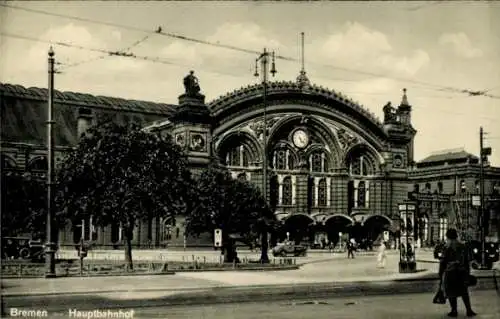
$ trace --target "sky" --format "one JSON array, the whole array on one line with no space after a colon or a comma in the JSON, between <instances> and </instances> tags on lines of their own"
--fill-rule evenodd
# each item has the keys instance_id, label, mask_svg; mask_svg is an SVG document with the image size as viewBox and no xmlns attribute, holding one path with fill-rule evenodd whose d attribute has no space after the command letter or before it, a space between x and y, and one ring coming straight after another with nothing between
<instances>
[{"instance_id":1,"label":"sky","mask_svg":"<svg viewBox=\"0 0 500 319\"><path fill-rule=\"evenodd\" d=\"M343 93L383 119L382 107L389 101L396 105L400 104L403 88L407 89L408 99L413 108L412 121L417 133L415 144L415 159L420 160L436 151L460 148L477 155L479 151L479 129L482 125L486 133L485 146L492 146L491 164L500 167L500 32L500 6L500 2L469 2L463 1L401 2L257 2L219 1L197 2L77 2L24 2L9 1L0 3L0 82L38 87L47 87L47 52L52 41L59 73L55 77L55 89L175 104L183 89L182 78L193 69L208 102L244 86L259 83L260 79L253 76L257 54L223 48L165 35L166 33L257 52L267 49L295 61L277 59L275 81L294 81L300 70L300 32L305 34L305 69L311 83ZM127 52L141 58L110 56L107 51ZM492 96L472 96L460 90L483 91ZM57 15L53 16L21 9L44 11ZM57 42L80 46L76 48L55 44ZM163 34L154 33L161 26Z\"/></svg>"}]
</instances>

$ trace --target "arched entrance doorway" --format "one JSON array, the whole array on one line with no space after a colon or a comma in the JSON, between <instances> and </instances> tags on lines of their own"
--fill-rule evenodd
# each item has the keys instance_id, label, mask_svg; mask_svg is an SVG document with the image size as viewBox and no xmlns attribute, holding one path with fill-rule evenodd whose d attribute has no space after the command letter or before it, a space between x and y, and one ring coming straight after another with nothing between
<instances>
[{"instance_id":1,"label":"arched entrance doorway","mask_svg":"<svg viewBox=\"0 0 500 319\"><path fill-rule=\"evenodd\" d=\"M311 226L314 226L315 220L309 215L300 213L290 215L285 219L284 224L284 229L285 233L279 238L282 240L288 239L295 242L296 244L300 244L303 240L307 241L310 234Z\"/></svg>"},{"instance_id":2,"label":"arched entrance doorway","mask_svg":"<svg viewBox=\"0 0 500 319\"><path fill-rule=\"evenodd\" d=\"M341 236L350 233L351 229L355 222L352 218L347 215L343 214L335 214L329 216L325 218L324 223L325 229L328 235L328 239L332 244L335 248L341 241Z\"/></svg>"},{"instance_id":3,"label":"arched entrance doorway","mask_svg":"<svg viewBox=\"0 0 500 319\"><path fill-rule=\"evenodd\" d=\"M383 231L388 230L392 224L392 220L386 216L382 215L371 215L364 220L363 226L366 239L372 242L377 242L381 240L383 235Z\"/></svg>"}]
</instances>

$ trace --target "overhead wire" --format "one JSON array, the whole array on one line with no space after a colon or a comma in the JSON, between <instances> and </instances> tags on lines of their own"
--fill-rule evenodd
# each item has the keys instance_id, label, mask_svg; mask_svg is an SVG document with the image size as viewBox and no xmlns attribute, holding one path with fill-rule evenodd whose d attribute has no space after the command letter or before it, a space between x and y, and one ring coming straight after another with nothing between
<instances>
[{"instance_id":1,"label":"overhead wire","mask_svg":"<svg viewBox=\"0 0 500 319\"><path fill-rule=\"evenodd\" d=\"M323 67L329 67L338 70L365 75L371 76L388 78L402 82L425 86L436 89L457 93L463 93L471 95L483 95L494 98L500 98L500 97L483 94L470 94L479 92L481 91L473 91L466 89L462 89L415 80L392 76L385 74L380 74L373 72L358 70L350 68L342 67L329 64L311 62L311 64ZM133 31L150 33L151 31L136 27L96 20L74 16L49 12L47 11L21 7L8 4L0 4L0 6L23 11L69 19L77 21L92 23L130 30ZM160 26L158 34L169 37L185 41L238 51L240 52L252 54L261 54L261 52L253 50L241 48L231 45L223 44L217 41L216 43L212 42L163 31ZM298 59L280 55L276 55L275 58L278 59L296 62L299 60Z\"/></svg>"},{"instance_id":2,"label":"overhead wire","mask_svg":"<svg viewBox=\"0 0 500 319\"><path fill-rule=\"evenodd\" d=\"M105 53L106 55L97 58L103 58L107 56L118 56L156 63L177 66L189 66L184 64L167 61L165 59L157 57L140 56L130 52L114 51L97 48L92 48L60 41L53 41L13 34L0 32L0 35L24 40L50 44L63 46L64 47L72 48L94 52ZM341 91L346 94L378 95L385 95L385 93L379 92L360 92L345 90L347 91ZM433 108L432 109L439 112L443 112L450 115L451 114L461 116L469 116L469 114L446 111ZM206 72L237 77L240 75L230 73L226 73L218 71L202 70ZM435 98L458 98L456 97L451 97L433 96ZM485 117L479 117L483 119L497 121L497 120ZM65 65L65 64L58 62L58 65ZM140 43L140 40L133 43ZM75 64L70 64L67 66L71 66ZM420 107L426 108L424 105ZM59 74L61 72L57 70ZM425 96L428 97L433 97L431 96Z\"/></svg>"},{"instance_id":3,"label":"overhead wire","mask_svg":"<svg viewBox=\"0 0 500 319\"><path fill-rule=\"evenodd\" d=\"M103 59L110 56L109 52L108 54L80 61L70 64L65 64L62 68L62 70L72 67L74 67L87 63ZM117 51L118 52L126 52L137 46L145 41L150 38L150 36L154 33L151 33L132 43L132 44L125 48L121 50ZM61 68L58 70L61 71Z\"/></svg>"}]
</instances>

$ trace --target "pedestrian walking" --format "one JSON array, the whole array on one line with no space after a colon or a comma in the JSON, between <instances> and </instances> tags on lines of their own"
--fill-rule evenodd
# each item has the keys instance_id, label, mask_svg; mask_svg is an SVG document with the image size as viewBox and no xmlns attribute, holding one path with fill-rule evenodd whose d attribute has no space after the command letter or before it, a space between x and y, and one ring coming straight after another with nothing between
<instances>
[{"instance_id":1,"label":"pedestrian walking","mask_svg":"<svg viewBox=\"0 0 500 319\"><path fill-rule=\"evenodd\" d=\"M447 242L440 261L439 274L441 281L441 288L446 298L448 298L451 309L451 312L447 315L450 317L458 317L457 304L457 298L461 297L466 308L466 313L469 318L477 314L472 310L468 288L471 283L470 266L469 253L465 244L458 241L458 232L454 229L448 229L446 233Z\"/></svg>"},{"instance_id":2,"label":"pedestrian walking","mask_svg":"<svg viewBox=\"0 0 500 319\"><path fill-rule=\"evenodd\" d=\"M386 251L386 245L384 241L382 241L379 247L377 258L377 267L380 268L385 268L386 258L387 260Z\"/></svg>"},{"instance_id":3,"label":"pedestrian walking","mask_svg":"<svg viewBox=\"0 0 500 319\"><path fill-rule=\"evenodd\" d=\"M347 242L347 246L348 256L346 257L354 259L354 252L356 248L356 242L354 238L352 238Z\"/></svg>"}]
</instances>

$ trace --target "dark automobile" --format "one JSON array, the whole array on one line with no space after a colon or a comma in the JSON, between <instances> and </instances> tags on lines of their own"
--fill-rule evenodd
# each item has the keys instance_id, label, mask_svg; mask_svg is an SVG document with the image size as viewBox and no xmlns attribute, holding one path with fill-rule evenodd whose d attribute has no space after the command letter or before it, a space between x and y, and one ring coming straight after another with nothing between
<instances>
[{"instance_id":1,"label":"dark automobile","mask_svg":"<svg viewBox=\"0 0 500 319\"><path fill-rule=\"evenodd\" d=\"M490 242L485 242L485 265L488 269L492 268L494 262L500 261L500 251L498 243ZM470 250L471 258L471 266L476 269L478 268L481 263L481 248L481 242L476 240L472 240L467 243ZM434 252L434 259L440 259L446 244L444 243L440 243L435 246Z\"/></svg>"},{"instance_id":2,"label":"dark automobile","mask_svg":"<svg viewBox=\"0 0 500 319\"><path fill-rule=\"evenodd\" d=\"M8 259L30 259L34 261L43 260L44 256L44 246L41 240L34 240L28 237L2 237L2 246L3 258Z\"/></svg>"},{"instance_id":3,"label":"dark automobile","mask_svg":"<svg viewBox=\"0 0 500 319\"><path fill-rule=\"evenodd\" d=\"M307 251L307 247L302 245L297 245L290 241L286 241L286 242L279 244L272 249L272 252L273 256L278 257L285 257L289 255L298 256L306 256Z\"/></svg>"},{"instance_id":4,"label":"dark automobile","mask_svg":"<svg viewBox=\"0 0 500 319\"><path fill-rule=\"evenodd\" d=\"M491 242L485 242L485 265L488 269L492 269L494 263L500 260L500 252L499 243ZM480 266L482 257L481 250L482 252L481 241L472 241L468 243L471 250L472 260L471 266L476 269Z\"/></svg>"}]
</instances>

